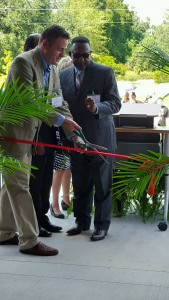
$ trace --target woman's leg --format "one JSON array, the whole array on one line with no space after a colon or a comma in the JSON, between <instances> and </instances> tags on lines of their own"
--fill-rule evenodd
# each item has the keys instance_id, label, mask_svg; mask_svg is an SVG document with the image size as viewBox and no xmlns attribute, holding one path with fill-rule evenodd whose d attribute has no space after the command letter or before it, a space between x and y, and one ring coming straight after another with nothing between
<instances>
[{"instance_id":1,"label":"woman's leg","mask_svg":"<svg viewBox=\"0 0 169 300\"><path fill-rule=\"evenodd\" d=\"M70 169L66 169L66 171L65 169L62 177L62 185L63 195L63 199L64 203L67 203L65 204L70 205L70 194L69 196L70 190L71 174L71 173Z\"/></svg>"},{"instance_id":2,"label":"woman's leg","mask_svg":"<svg viewBox=\"0 0 169 300\"><path fill-rule=\"evenodd\" d=\"M62 180L63 175L65 170L54 170L53 176L52 189L53 197L52 204L51 204L53 209L56 215L57 214L62 214L61 210L60 212L59 203L59 196Z\"/></svg>"}]
</instances>

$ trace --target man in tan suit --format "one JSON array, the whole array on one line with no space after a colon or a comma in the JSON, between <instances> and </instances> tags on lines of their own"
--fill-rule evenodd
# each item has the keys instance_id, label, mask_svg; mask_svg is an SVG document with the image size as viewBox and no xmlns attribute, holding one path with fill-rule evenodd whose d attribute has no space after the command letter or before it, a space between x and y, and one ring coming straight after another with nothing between
<instances>
[{"instance_id":1,"label":"man in tan suit","mask_svg":"<svg viewBox=\"0 0 169 300\"><path fill-rule=\"evenodd\" d=\"M0 245L19 245L20 252L27 254L40 255L54 255L58 254L58 250L54 248L49 247L38 240L38 236L39 232L38 228L36 215L34 209L32 199L29 190L29 176L21 172L17 172L15 177L10 176L6 179L6 183L2 186L0 202ZM7 80L7 84L10 81L15 82L19 76L19 84L23 83L25 87L29 86L32 82L35 82L34 89L45 87L49 94L60 94L60 83L56 68L57 63L63 55L68 43L69 35L61 26L54 25L49 27L43 32L38 46L32 50L18 55L14 60L10 68ZM5 124L6 132L6 136L18 139L33 140L40 126L40 122L32 118L25 122L19 125L13 125ZM58 109L56 113L50 117L49 121L51 125L61 126L67 134L82 127L73 121L66 102L63 100L62 106ZM30 163L31 159L31 146L17 143L12 143L3 142L2 147L6 154L26 162ZM50 73L46 69L50 69Z\"/></svg>"}]
</instances>

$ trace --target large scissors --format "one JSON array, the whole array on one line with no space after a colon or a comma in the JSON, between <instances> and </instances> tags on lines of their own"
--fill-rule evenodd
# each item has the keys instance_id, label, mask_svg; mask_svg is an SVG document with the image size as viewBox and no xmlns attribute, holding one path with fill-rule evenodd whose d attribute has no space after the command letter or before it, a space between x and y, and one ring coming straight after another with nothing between
<instances>
[{"instance_id":1,"label":"large scissors","mask_svg":"<svg viewBox=\"0 0 169 300\"><path fill-rule=\"evenodd\" d=\"M102 146L91 143L86 139L82 131L80 130L75 130L77 131L73 131L73 133L69 138L73 137L74 136L79 136L83 141L83 143L79 141L76 142L76 144L80 146L83 149L90 148L95 151L97 152L102 151L107 151L108 149ZM98 155L108 164L109 164L108 162L103 155L99 154Z\"/></svg>"}]
</instances>

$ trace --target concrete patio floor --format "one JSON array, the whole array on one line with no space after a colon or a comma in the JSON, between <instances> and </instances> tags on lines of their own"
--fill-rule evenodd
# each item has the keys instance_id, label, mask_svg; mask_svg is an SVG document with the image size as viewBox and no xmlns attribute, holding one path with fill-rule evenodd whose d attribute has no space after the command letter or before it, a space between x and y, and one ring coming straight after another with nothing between
<instances>
[{"instance_id":1,"label":"concrete patio floor","mask_svg":"<svg viewBox=\"0 0 169 300\"><path fill-rule=\"evenodd\" d=\"M121 218L112 218L112 221L109 233L105 240L97 242L91 242L89 239L93 229L93 224L90 231L77 236L71 237L66 237L66 230L74 225L74 218L71 216L64 220L56 219L52 216L49 217L53 223L63 227L63 233L53 234L51 238L40 238L49 245L59 249L59 255L51 257L39 257L21 254L18 250L18 246L0 246L0 300L49 300L96 300L169 300L169 229L164 232L158 230L157 225L159 220L144 224L140 218L131 214Z\"/></svg>"}]
</instances>

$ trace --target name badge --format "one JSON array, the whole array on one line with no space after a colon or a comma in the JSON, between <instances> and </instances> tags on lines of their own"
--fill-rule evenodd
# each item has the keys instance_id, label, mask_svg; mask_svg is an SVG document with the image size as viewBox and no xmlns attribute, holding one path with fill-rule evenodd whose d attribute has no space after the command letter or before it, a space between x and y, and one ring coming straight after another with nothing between
<instances>
[{"instance_id":1,"label":"name badge","mask_svg":"<svg viewBox=\"0 0 169 300\"><path fill-rule=\"evenodd\" d=\"M63 106L62 105L62 97L61 96L57 96L57 97L52 98L52 106L57 107Z\"/></svg>"},{"instance_id":2,"label":"name badge","mask_svg":"<svg viewBox=\"0 0 169 300\"><path fill-rule=\"evenodd\" d=\"M90 94L92 95L87 95L87 97L92 98L94 99L96 104L99 103L100 103L100 95L98 94L99 95L95 94L95 95Z\"/></svg>"}]
</instances>

